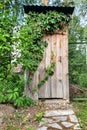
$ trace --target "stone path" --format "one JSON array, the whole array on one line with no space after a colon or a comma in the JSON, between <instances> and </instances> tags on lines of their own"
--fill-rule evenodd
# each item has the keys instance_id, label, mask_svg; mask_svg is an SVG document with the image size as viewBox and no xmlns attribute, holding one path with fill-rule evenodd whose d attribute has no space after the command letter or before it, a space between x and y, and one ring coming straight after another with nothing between
<instances>
[{"instance_id":1,"label":"stone path","mask_svg":"<svg viewBox=\"0 0 87 130\"><path fill-rule=\"evenodd\" d=\"M78 122L77 117L75 115L74 111L71 109L67 109L65 110L46 110L41 122L40 121L39 128L36 130L81 130L81 129Z\"/></svg>"}]
</instances>

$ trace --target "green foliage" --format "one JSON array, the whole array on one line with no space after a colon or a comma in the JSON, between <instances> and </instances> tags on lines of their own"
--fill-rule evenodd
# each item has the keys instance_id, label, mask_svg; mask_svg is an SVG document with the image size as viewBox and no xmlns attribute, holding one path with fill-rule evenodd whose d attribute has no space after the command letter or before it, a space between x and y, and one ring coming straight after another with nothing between
<instances>
[{"instance_id":1,"label":"green foliage","mask_svg":"<svg viewBox=\"0 0 87 130\"><path fill-rule=\"evenodd\" d=\"M41 80L38 84L38 88L39 88L43 85L44 85L47 80L48 80L49 76L51 76L55 73L54 72L55 63L51 63L51 65L47 67L45 71L46 75L44 78L44 79Z\"/></svg>"},{"instance_id":2,"label":"green foliage","mask_svg":"<svg viewBox=\"0 0 87 130\"><path fill-rule=\"evenodd\" d=\"M44 79L41 80L38 84L38 88L42 87L42 84L43 86L48 79L48 76L45 76Z\"/></svg>"},{"instance_id":3,"label":"green foliage","mask_svg":"<svg viewBox=\"0 0 87 130\"><path fill-rule=\"evenodd\" d=\"M87 12L85 7L87 7L86 4L87 4L86 0L79 0L81 1L77 0L77 1L74 0L76 8L74 9L76 9L72 18L72 20L69 25L69 43L73 43L73 45L70 44L69 47L69 75L70 83L80 85L78 86L85 87L86 89L87 85L87 71L86 56L87 58L86 49L86 44L83 44L84 42L86 43L87 41L87 26L85 20L86 22L86 12ZM76 44L74 43L79 43L77 42L83 43L81 44ZM84 19L84 21L82 20L80 19ZM83 14L84 11L84 16Z\"/></svg>"},{"instance_id":4,"label":"green foliage","mask_svg":"<svg viewBox=\"0 0 87 130\"><path fill-rule=\"evenodd\" d=\"M19 97L18 88L14 88L14 90L11 89L7 90L7 97L8 101L14 101Z\"/></svg>"},{"instance_id":5,"label":"green foliage","mask_svg":"<svg viewBox=\"0 0 87 130\"><path fill-rule=\"evenodd\" d=\"M85 73L81 73L79 76L79 81L78 81L80 86L86 88L87 88L87 73L83 72Z\"/></svg>"},{"instance_id":6,"label":"green foliage","mask_svg":"<svg viewBox=\"0 0 87 130\"><path fill-rule=\"evenodd\" d=\"M0 103L5 103L6 101L6 97L2 94L4 93L0 92Z\"/></svg>"},{"instance_id":7,"label":"green foliage","mask_svg":"<svg viewBox=\"0 0 87 130\"><path fill-rule=\"evenodd\" d=\"M26 130L32 130L34 129L30 126L28 126L27 125Z\"/></svg>"},{"instance_id":8,"label":"green foliage","mask_svg":"<svg viewBox=\"0 0 87 130\"><path fill-rule=\"evenodd\" d=\"M44 49L47 45L46 41L42 41L41 38L45 35L43 34L48 33L52 34L54 30L59 29L59 30L62 29L63 31L63 28L68 22L70 18L70 16L66 16L66 15L62 13L58 13L54 11L50 11L45 14L41 13L30 12L27 18L26 17L26 22L25 26L23 26L20 30L19 37L20 41L19 39L20 44L17 47L18 50L19 48L21 52L21 56L18 58L18 62L23 64L23 69L25 70L27 68L29 69L29 73L33 75L36 70L40 61L42 60L43 56Z\"/></svg>"},{"instance_id":9,"label":"green foliage","mask_svg":"<svg viewBox=\"0 0 87 130\"><path fill-rule=\"evenodd\" d=\"M33 87L32 90L32 92L37 92L38 91L36 87Z\"/></svg>"},{"instance_id":10,"label":"green foliage","mask_svg":"<svg viewBox=\"0 0 87 130\"><path fill-rule=\"evenodd\" d=\"M75 45L69 45L69 75L70 83L73 84L77 84L82 87L87 87L87 78L86 74L87 76L87 71L86 58L85 45L79 45L73 44Z\"/></svg>"},{"instance_id":11,"label":"green foliage","mask_svg":"<svg viewBox=\"0 0 87 130\"><path fill-rule=\"evenodd\" d=\"M81 129L84 130L86 129L87 123L87 102L86 101L84 102L77 102L73 103L74 107L75 109L76 107L77 112L76 110L76 114L78 118L80 125Z\"/></svg>"},{"instance_id":12,"label":"green foliage","mask_svg":"<svg viewBox=\"0 0 87 130\"><path fill-rule=\"evenodd\" d=\"M22 124L24 124L29 120L29 116L24 116L22 122Z\"/></svg>"},{"instance_id":13,"label":"green foliage","mask_svg":"<svg viewBox=\"0 0 87 130\"><path fill-rule=\"evenodd\" d=\"M82 20L82 26L87 25L86 22L87 21L87 18L86 15L87 15L87 1L86 0L77 0L77 1L74 0L76 6L76 10L78 9L78 13L77 13L77 10L76 13L77 13L79 19ZM83 20L82 19L83 19Z\"/></svg>"},{"instance_id":14,"label":"green foliage","mask_svg":"<svg viewBox=\"0 0 87 130\"><path fill-rule=\"evenodd\" d=\"M22 76L18 76L17 74L13 73L9 75L8 76L6 81L5 79L3 83L3 81L0 81L0 103L7 103L5 102L14 103L12 104L16 107L22 107L26 108L32 104L33 105L35 105L35 102L30 98L25 97L23 96L24 88L24 80Z\"/></svg>"},{"instance_id":15,"label":"green foliage","mask_svg":"<svg viewBox=\"0 0 87 130\"><path fill-rule=\"evenodd\" d=\"M71 7L69 6L75 6L74 0L65 0L62 2L62 6L64 6L69 7L67 6Z\"/></svg>"},{"instance_id":16,"label":"green foliage","mask_svg":"<svg viewBox=\"0 0 87 130\"><path fill-rule=\"evenodd\" d=\"M35 102L30 98L25 97L23 96L18 96L20 97L16 97L13 101L15 107L22 107L26 108L30 106L31 104L34 105L35 105ZM14 95L13 93L12 95ZM9 95L9 97L10 97L10 96ZM11 99L11 101L12 101L12 100Z\"/></svg>"},{"instance_id":17,"label":"green foliage","mask_svg":"<svg viewBox=\"0 0 87 130\"><path fill-rule=\"evenodd\" d=\"M40 122L43 116L44 112L41 112L37 113L35 117L35 121L36 121Z\"/></svg>"},{"instance_id":18,"label":"green foliage","mask_svg":"<svg viewBox=\"0 0 87 130\"><path fill-rule=\"evenodd\" d=\"M18 50L19 48L21 52L21 56L17 59L18 63L22 63L23 68L25 71L26 67L29 71L29 74L32 75L36 70L39 64L43 57L43 53L45 48L47 45L46 41L42 41L41 39L46 33L53 34L54 32L54 30L60 30L64 31L64 25L65 27L68 23L70 19L70 16L66 16L66 15L62 13L58 13L54 11L50 11L45 14L41 13L29 12L27 19L26 17L26 22L25 26L23 26L20 30L19 36L20 42L19 40L20 44L17 47ZM48 79L48 77L53 75L54 62L46 70L46 75L43 80L39 82L38 87L41 87Z\"/></svg>"},{"instance_id":19,"label":"green foliage","mask_svg":"<svg viewBox=\"0 0 87 130\"><path fill-rule=\"evenodd\" d=\"M86 41L86 35L85 28L80 25L80 21L78 17L77 16L73 16L73 18L71 22L70 21L69 32L69 42L72 42L73 44L70 44L69 47L69 73L70 83L75 84L77 84L82 87L86 87L87 82L86 77L87 70L86 67L87 67L86 64L86 45L84 44L85 45L81 44L75 44L76 42L78 43L78 41L84 43L82 42Z\"/></svg>"},{"instance_id":20,"label":"green foliage","mask_svg":"<svg viewBox=\"0 0 87 130\"><path fill-rule=\"evenodd\" d=\"M2 14L0 14L0 102L3 103L9 102L14 104L15 107L19 107L21 106L26 108L26 107L32 105L30 104L35 104L33 100L24 96L23 91L24 93L24 79L22 75L23 75L25 70L28 69L29 71L29 83L31 82L31 78L32 76L35 72L40 62L43 58L43 55L45 47L47 47L47 42L42 40L42 37L47 33L52 34L56 29L63 30L63 27L66 26L70 19L70 16L68 16L62 13L58 13L54 11L50 11L45 14L41 13L30 12L28 16L25 20L25 25L21 27L19 31L15 33L13 33L14 28L16 24L15 21L16 20L14 17L10 17L10 13L7 13L7 10L4 10ZM54 62L46 70L46 77L40 82L38 86L41 86L47 81L48 77L53 75ZM18 63L22 64L22 70L21 75L11 72L15 65L19 64ZM13 53L14 51L14 42L15 44L15 48L19 50L20 50L18 56ZM34 93L36 90L37 89L33 89ZM15 58L16 56L16 60Z\"/></svg>"},{"instance_id":21,"label":"green foliage","mask_svg":"<svg viewBox=\"0 0 87 130\"><path fill-rule=\"evenodd\" d=\"M54 72L55 63L51 63L51 65L46 68L45 72L50 76L51 76L55 73Z\"/></svg>"},{"instance_id":22,"label":"green foliage","mask_svg":"<svg viewBox=\"0 0 87 130\"><path fill-rule=\"evenodd\" d=\"M81 42L86 40L84 39L86 35L84 32L85 28L80 25L80 18L79 20L78 16L74 15L72 18L72 20L69 25L69 42L75 42L80 41Z\"/></svg>"},{"instance_id":23,"label":"green foliage","mask_svg":"<svg viewBox=\"0 0 87 130\"><path fill-rule=\"evenodd\" d=\"M11 60L13 60L14 55L12 55L13 48L12 44L13 46L13 31L12 27L14 26L14 22L13 22L14 20L13 19L11 20L8 15L6 11L3 15L0 13L0 80L2 80L6 78L9 73L11 69Z\"/></svg>"},{"instance_id":24,"label":"green foliage","mask_svg":"<svg viewBox=\"0 0 87 130\"><path fill-rule=\"evenodd\" d=\"M6 130L21 130L19 128L12 125L8 125L10 126L7 126Z\"/></svg>"}]
</instances>

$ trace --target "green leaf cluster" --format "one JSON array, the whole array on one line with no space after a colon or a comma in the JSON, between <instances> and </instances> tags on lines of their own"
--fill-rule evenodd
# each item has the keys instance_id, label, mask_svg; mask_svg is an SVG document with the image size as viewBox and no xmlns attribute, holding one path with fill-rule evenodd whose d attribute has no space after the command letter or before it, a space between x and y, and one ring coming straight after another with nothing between
<instances>
[{"instance_id":1,"label":"green leaf cluster","mask_svg":"<svg viewBox=\"0 0 87 130\"><path fill-rule=\"evenodd\" d=\"M71 84L76 84L80 86L81 87L87 88L87 70L86 57L85 45L86 46L85 44L81 45L80 43L80 45L76 44L70 44L69 47L69 79Z\"/></svg>"},{"instance_id":2,"label":"green leaf cluster","mask_svg":"<svg viewBox=\"0 0 87 130\"><path fill-rule=\"evenodd\" d=\"M76 84L81 87L85 87L86 89L87 85L87 71L86 56L87 55L86 52L86 48L87 34L87 30L86 32L87 28L86 30L87 26L85 25L85 21L83 25L82 26L80 20L80 16L76 16L75 13L72 18L72 21L70 22L69 31L69 42L74 44L70 44L69 47L69 75L70 83L75 84ZM83 5L81 4L83 3L80 3L81 5L78 4L78 6L79 6ZM83 44L78 44L78 43L82 43ZM79 11L80 9L80 7L79 7ZM79 4L79 1L78 2Z\"/></svg>"},{"instance_id":3,"label":"green leaf cluster","mask_svg":"<svg viewBox=\"0 0 87 130\"><path fill-rule=\"evenodd\" d=\"M7 12L4 12L2 15L0 12L0 80L4 80L2 79L6 78L10 71L11 67L11 62L14 58L14 55L12 55L13 48L12 44L13 46L13 32L14 22L14 18L11 20Z\"/></svg>"},{"instance_id":4,"label":"green leaf cluster","mask_svg":"<svg viewBox=\"0 0 87 130\"><path fill-rule=\"evenodd\" d=\"M39 88L43 85L44 85L47 80L48 80L49 76L52 76L54 73L55 63L53 61L50 66L47 67L45 71L46 75L38 84L38 88Z\"/></svg>"},{"instance_id":5,"label":"green leaf cluster","mask_svg":"<svg viewBox=\"0 0 87 130\"><path fill-rule=\"evenodd\" d=\"M64 28L68 23L70 19L70 16L68 16L62 13L59 13L55 11L50 11L45 14L41 13L29 12L28 16L25 21L25 26L21 27L19 35L19 40L20 44L17 47L17 49L20 49L21 55L17 60L18 60L18 63L22 63L24 70L27 68L29 69L29 73L33 75L36 70L38 66L38 65L43 58L43 54L44 50L47 45L46 41L42 41L42 37L47 33L51 34L54 33L54 30L63 30Z\"/></svg>"},{"instance_id":6,"label":"green leaf cluster","mask_svg":"<svg viewBox=\"0 0 87 130\"><path fill-rule=\"evenodd\" d=\"M21 106L26 107L30 105L30 104L34 104L33 100L24 96L23 94L24 90L24 78L22 77L22 73L23 75L26 68L27 69L29 70L29 83L31 82L31 78L32 76L35 72L40 62L43 58L43 54L45 49L46 46L47 48L47 42L42 40L42 38L46 33L53 34L54 32L54 30L60 30L64 31L64 26L66 26L70 19L70 16L64 15L66 14L56 12L54 11L50 11L45 14L41 13L30 12L28 16L25 20L25 25L21 27L19 31L15 33L17 34L16 35L12 32L14 32L15 22L15 18L10 17L6 11L5 10L3 14L0 14L0 103L5 103L9 102L13 104L15 105L13 106ZM53 71L54 65L53 62L46 70L46 77L40 82L38 86L42 86L47 80L49 76L53 75ZM11 73L13 67L20 63L22 66L22 70L21 75L19 75L15 73ZM14 50L14 43L15 45L16 50L20 50L18 55L13 54ZM36 91L35 89L32 91ZM16 55L16 59L15 58Z\"/></svg>"},{"instance_id":7,"label":"green leaf cluster","mask_svg":"<svg viewBox=\"0 0 87 130\"><path fill-rule=\"evenodd\" d=\"M43 116L44 112L42 111L38 113L37 113L35 117L35 121L36 121L40 122Z\"/></svg>"},{"instance_id":8,"label":"green leaf cluster","mask_svg":"<svg viewBox=\"0 0 87 130\"><path fill-rule=\"evenodd\" d=\"M30 98L26 98L28 97L23 96L24 88L24 79L23 77L18 75L14 73L10 74L7 78L8 79L3 81L5 82L1 81L0 82L0 103L11 103L16 107L22 107L26 108L32 104L33 105L35 105L35 102Z\"/></svg>"},{"instance_id":9,"label":"green leaf cluster","mask_svg":"<svg viewBox=\"0 0 87 130\"><path fill-rule=\"evenodd\" d=\"M54 72L55 63L51 63L51 65L46 68L45 72L50 76L52 76Z\"/></svg>"}]
</instances>

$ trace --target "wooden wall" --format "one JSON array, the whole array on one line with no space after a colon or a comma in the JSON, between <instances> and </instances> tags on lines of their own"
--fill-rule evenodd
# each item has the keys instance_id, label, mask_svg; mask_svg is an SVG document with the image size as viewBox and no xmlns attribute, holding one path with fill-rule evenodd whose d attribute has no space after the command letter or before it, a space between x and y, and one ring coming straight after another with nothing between
<instances>
[{"instance_id":1,"label":"wooden wall","mask_svg":"<svg viewBox=\"0 0 87 130\"><path fill-rule=\"evenodd\" d=\"M38 100L38 98L44 98L48 99L48 98L52 99L56 98L61 99L69 99L69 92L68 75L68 32L66 28L66 33L65 31L63 35L61 31L54 31L56 32L52 35L45 35L43 38L44 41L47 41L48 45L45 49L43 59L39 65L39 66L33 77L33 79L32 83L26 86L25 89L25 94L29 97L33 98L34 100ZM54 74L53 76L49 76L49 78L43 86L39 89L38 88L38 83L44 78L46 74L45 73L45 69L54 61L55 63ZM36 88L39 90L36 92L32 92L32 87ZM52 56L53 54L53 58L52 60Z\"/></svg>"}]
</instances>

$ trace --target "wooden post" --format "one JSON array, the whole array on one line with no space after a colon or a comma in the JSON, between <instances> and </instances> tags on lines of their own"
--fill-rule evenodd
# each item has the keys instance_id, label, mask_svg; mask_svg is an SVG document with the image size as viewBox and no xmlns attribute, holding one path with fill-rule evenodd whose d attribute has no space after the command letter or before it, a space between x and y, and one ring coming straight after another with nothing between
<instances>
[{"instance_id":1,"label":"wooden post","mask_svg":"<svg viewBox=\"0 0 87 130\"><path fill-rule=\"evenodd\" d=\"M42 4L46 6L47 6L48 0L42 0Z\"/></svg>"}]
</instances>

